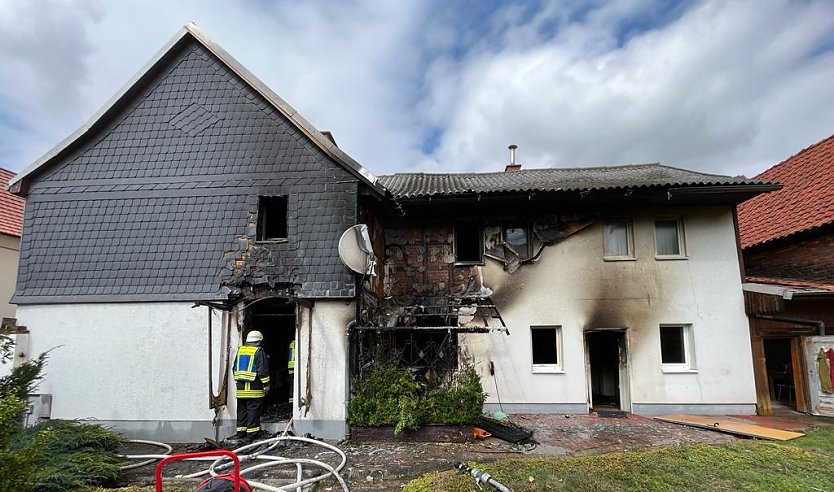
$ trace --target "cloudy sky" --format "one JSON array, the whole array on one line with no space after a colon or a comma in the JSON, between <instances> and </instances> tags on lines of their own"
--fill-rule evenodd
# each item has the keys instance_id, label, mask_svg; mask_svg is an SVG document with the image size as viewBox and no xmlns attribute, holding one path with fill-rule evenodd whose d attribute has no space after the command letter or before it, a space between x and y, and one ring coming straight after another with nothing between
<instances>
[{"instance_id":1,"label":"cloudy sky","mask_svg":"<svg viewBox=\"0 0 834 492\"><path fill-rule=\"evenodd\" d=\"M500 171L508 159L507 144L519 144L519 160L526 168L658 162L710 172L753 175L834 132L834 1L783 1L565 0L549 2L500 2L489 0L354 0L212 2L206 1L0 0L0 165L20 171L87 120L188 21L194 22L320 129L331 130L340 146L376 174L410 171Z\"/></svg>"}]
</instances>

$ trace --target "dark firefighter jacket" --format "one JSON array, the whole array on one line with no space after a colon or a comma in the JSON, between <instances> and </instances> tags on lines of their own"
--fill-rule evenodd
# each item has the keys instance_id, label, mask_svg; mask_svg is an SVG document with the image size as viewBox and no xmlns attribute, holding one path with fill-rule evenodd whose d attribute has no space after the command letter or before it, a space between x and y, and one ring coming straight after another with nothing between
<instances>
[{"instance_id":1,"label":"dark firefighter jacket","mask_svg":"<svg viewBox=\"0 0 834 492\"><path fill-rule=\"evenodd\" d=\"M270 383L269 373L269 365L268 358L264 350L258 346L250 345L243 345L238 350L235 360L233 371L234 378L236 382L237 398L261 398L265 396L264 386Z\"/></svg>"}]
</instances>

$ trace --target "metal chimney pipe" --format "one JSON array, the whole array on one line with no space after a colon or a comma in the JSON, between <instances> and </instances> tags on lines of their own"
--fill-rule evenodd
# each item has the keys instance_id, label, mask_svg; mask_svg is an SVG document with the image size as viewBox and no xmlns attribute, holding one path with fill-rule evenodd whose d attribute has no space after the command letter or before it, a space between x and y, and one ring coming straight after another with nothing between
<instances>
[{"instance_id":1,"label":"metal chimney pipe","mask_svg":"<svg viewBox=\"0 0 834 492\"><path fill-rule=\"evenodd\" d=\"M505 168L505 172L517 172L521 170L521 165L516 163L515 152L518 146L513 144L508 147L510 151L510 162Z\"/></svg>"}]
</instances>

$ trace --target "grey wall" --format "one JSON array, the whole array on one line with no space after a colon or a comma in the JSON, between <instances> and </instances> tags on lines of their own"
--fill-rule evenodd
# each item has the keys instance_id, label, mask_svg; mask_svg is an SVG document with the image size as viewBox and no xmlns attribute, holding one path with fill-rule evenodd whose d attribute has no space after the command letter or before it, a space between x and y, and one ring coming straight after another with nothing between
<instances>
[{"instance_id":1,"label":"grey wall","mask_svg":"<svg viewBox=\"0 0 834 492\"><path fill-rule=\"evenodd\" d=\"M339 261L336 244L343 230L356 223L357 179L322 152L260 96L201 45L191 40L154 76L107 126L34 178L27 199L17 287L14 301L20 303L222 299L229 291L221 284L290 284L303 297L353 297L354 277ZM258 194L288 195L288 242L280 244L254 245Z\"/></svg>"}]
</instances>

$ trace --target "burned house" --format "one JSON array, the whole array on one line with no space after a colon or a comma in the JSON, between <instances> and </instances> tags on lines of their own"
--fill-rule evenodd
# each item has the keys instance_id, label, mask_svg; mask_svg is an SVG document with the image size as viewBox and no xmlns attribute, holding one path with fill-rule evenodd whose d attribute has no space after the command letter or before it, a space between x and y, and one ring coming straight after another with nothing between
<instances>
[{"instance_id":1,"label":"burned house","mask_svg":"<svg viewBox=\"0 0 834 492\"><path fill-rule=\"evenodd\" d=\"M341 233L358 222L359 210L385 199L376 179L194 26L189 24L92 120L15 178L11 190L27 198L21 260L14 302L19 305L18 322L31 328L30 353L50 352L49 368L39 391L52 395L52 418L93 418L134 435L153 435L162 440L191 441L234 427L234 389L227 372L235 349L246 330L260 329L272 361L274 403L287 402L293 393L297 432L327 436L344 435L346 368L346 325L356 317L357 278L339 259L337 246ZM288 379L287 357L289 341L297 340L295 380Z\"/></svg>"},{"instance_id":2,"label":"burned house","mask_svg":"<svg viewBox=\"0 0 834 492\"><path fill-rule=\"evenodd\" d=\"M777 188L776 183L704 174L655 164L590 168L522 170L512 161L505 172L468 174L398 174L379 178L399 203L403 214L390 216L385 221L384 297L363 324L378 333L414 331L437 345L451 336L461 356L476 365L488 396L486 409L514 412L586 412L592 409L615 409L645 414L672 412L748 414L756 411L751 362L737 356L749 352L734 215L735 205L759 193Z\"/></svg>"},{"instance_id":3,"label":"burned house","mask_svg":"<svg viewBox=\"0 0 834 492\"><path fill-rule=\"evenodd\" d=\"M739 223L746 278L744 291L751 332L759 414L771 414L775 405L815 414L834 415L834 392L825 383L834 373L834 349L830 358L819 356L834 348L834 254L834 134L765 171L756 178L764 180L778 180L784 186L781 190L752 199L739 207Z\"/></svg>"},{"instance_id":4,"label":"burned house","mask_svg":"<svg viewBox=\"0 0 834 492\"><path fill-rule=\"evenodd\" d=\"M521 170L514 164L506 172L474 174L399 174L378 179L337 147L331 135L320 132L192 24L187 26L89 122L15 178L10 189L27 200L15 301L19 323L30 328L29 355L50 350L50 362L40 391L51 396L52 418L94 418L132 435L172 441L192 441L233 432L234 392L229 383L230 358L248 330L261 330L272 362L271 408L288 410L277 419L293 418L296 433L338 438L345 435L351 379L391 353L425 380L444 377L463 363L475 366L489 395L487 406L513 412L586 412L593 407L640 412L752 413L756 403L734 219L734 205L778 186L771 182L703 174L654 164L578 169ZM361 265L345 266L350 253L339 249L351 237ZM287 376L289 342L296 341L294 378Z\"/></svg>"}]
</instances>

